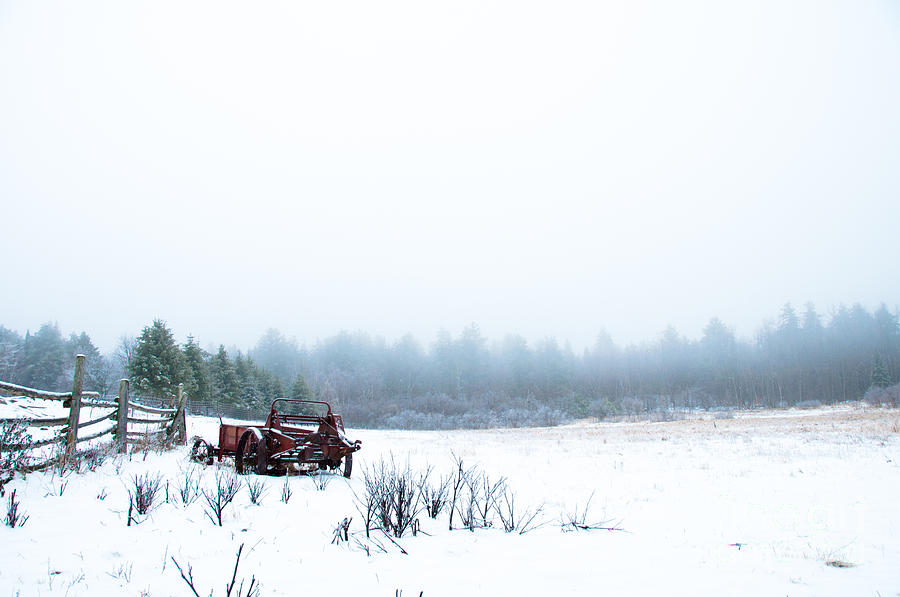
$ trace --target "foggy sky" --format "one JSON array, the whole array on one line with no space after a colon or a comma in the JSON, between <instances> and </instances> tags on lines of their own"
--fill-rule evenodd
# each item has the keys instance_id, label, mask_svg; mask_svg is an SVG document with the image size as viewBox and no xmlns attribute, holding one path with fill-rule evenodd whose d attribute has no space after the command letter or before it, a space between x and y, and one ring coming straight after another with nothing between
<instances>
[{"instance_id":1,"label":"foggy sky","mask_svg":"<svg viewBox=\"0 0 900 597\"><path fill-rule=\"evenodd\" d=\"M310 343L346 328L396 338L409 331L428 344L440 327L455 334L472 321L491 339L518 332L532 341L551 334L582 348L604 327L618 344L654 339L669 323L691 338L715 315L746 336L787 302L813 301L824 314L841 303L900 305L897 232L900 211L900 4L894 1L802 2L477 1L199 2L39 2L0 1L0 212L3 224L0 324L22 332L56 320L65 332L86 330L104 351L159 316L183 339L190 332L206 343L251 347L268 326Z\"/></svg>"}]
</instances>

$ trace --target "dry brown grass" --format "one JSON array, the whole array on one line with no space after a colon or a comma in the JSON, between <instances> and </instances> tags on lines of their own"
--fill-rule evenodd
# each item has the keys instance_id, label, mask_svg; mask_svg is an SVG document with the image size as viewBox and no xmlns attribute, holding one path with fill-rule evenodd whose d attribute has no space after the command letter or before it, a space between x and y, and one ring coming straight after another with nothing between
<instances>
[{"instance_id":1,"label":"dry brown grass","mask_svg":"<svg viewBox=\"0 0 900 597\"><path fill-rule=\"evenodd\" d=\"M587 420L553 428L511 429L495 430L489 433L539 438L545 440L582 438L615 441L663 441L693 436L753 437L762 435L783 434L794 436L844 436L883 437L900 433L900 411L896 409L857 406L851 407L825 407L807 410L785 410L745 411L735 412L733 417L719 418L713 413L695 413L682 420L662 422L599 422Z\"/></svg>"}]
</instances>

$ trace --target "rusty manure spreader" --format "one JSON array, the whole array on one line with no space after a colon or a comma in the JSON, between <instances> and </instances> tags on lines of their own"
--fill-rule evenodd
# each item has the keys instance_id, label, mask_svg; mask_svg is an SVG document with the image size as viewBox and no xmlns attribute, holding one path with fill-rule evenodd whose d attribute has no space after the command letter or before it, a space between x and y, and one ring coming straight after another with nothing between
<instances>
[{"instance_id":1,"label":"rusty manure spreader","mask_svg":"<svg viewBox=\"0 0 900 597\"><path fill-rule=\"evenodd\" d=\"M214 447L201 438L196 439L192 447L191 458L196 461L211 464L215 455L220 462L224 456L234 456L235 466L238 473L279 474L290 471L309 472L316 470L335 470L343 466L343 475L349 479L352 469L352 455L361 448L361 441L349 441L344 434L344 428L341 416L333 413L330 404L318 401L275 399L265 424L231 424L220 422L218 447ZM280 413L277 407L283 404L316 405L320 410L323 405L328 411L323 415Z\"/></svg>"}]
</instances>

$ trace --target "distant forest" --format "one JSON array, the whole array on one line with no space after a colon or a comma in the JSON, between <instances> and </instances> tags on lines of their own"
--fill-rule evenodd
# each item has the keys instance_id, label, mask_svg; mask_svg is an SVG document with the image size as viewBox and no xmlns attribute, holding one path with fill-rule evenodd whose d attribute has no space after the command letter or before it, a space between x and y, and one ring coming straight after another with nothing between
<instances>
[{"instance_id":1,"label":"distant forest","mask_svg":"<svg viewBox=\"0 0 900 597\"><path fill-rule=\"evenodd\" d=\"M164 396L183 382L190 400L227 414L237 407L263 413L275 397L294 397L329 401L351 426L434 429L553 425L579 418L649 414L663 417L686 410L803 406L867 399L897 405L900 376L900 331L897 314L883 305L871 313L859 305L838 308L826 321L810 303L800 313L787 303L773 323L763 325L752 339L740 339L718 318L710 319L699 340L689 340L670 327L655 342L619 348L606 333L599 333L593 346L578 354L552 337L531 345L518 334L490 343L473 323L455 337L443 331L427 349L409 334L392 343L362 332L338 334L307 348L273 329L266 331L251 351L203 350L193 338L178 346L165 321L155 320L136 337L124 336L114 354L102 355L85 332L66 336L51 322L24 336L0 325L0 380L53 391L71 389L74 354L87 355L86 389L115 394L119 379L127 376L138 394Z\"/></svg>"}]
</instances>

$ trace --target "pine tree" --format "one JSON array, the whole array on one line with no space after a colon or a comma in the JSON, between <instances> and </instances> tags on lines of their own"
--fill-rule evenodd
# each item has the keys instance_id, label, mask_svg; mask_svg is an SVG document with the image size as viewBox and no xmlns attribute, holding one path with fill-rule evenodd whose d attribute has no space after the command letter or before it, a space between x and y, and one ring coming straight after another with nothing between
<instances>
[{"instance_id":1,"label":"pine tree","mask_svg":"<svg viewBox=\"0 0 900 597\"><path fill-rule=\"evenodd\" d=\"M312 400L313 398L312 392L310 388L302 374L299 374L291 386L290 396L292 399L301 400Z\"/></svg>"},{"instance_id":2,"label":"pine tree","mask_svg":"<svg viewBox=\"0 0 900 597\"><path fill-rule=\"evenodd\" d=\"M66 368L66 378L73 377L74 371L75 356L79 354L85 355L85 373L84 390L105 392L108 374L107 365L99 351L93 344L89 336L85 331L78 335L71 333L65 344L69 361Z\"/></svg>"},{"instance_id":3,"label":"pine tree","mask_svg":"<svg viewBox=\"0 0 900 597\"><path fill-rule=\"evenodd\" d=\"M16 364L23 346L24 340L18 333L5 327L0 324L0 380L11 381L14 379Z\"/></svg>"},{"instance_id":4,"label":"pine tree","mask_svg":"<svg viewBox=\"0 0 900 597\"><path fill-rule=\"evenodd\" d=\"M883 388L887 387L891 385L891 379L886 365L880 353L875 353L872 375L872 386Z\"/></svg>"},{"instance_id":5,"label":"pine tree","mask_svg":"<svg viewBox=\"0 0 900 597\"><path fill-rule=\"evenodd\" d=\"M33 334L27 333L24 343L21 360L17 367L16 382L29 387L46 390L57 391L64 391L71 382L65 375L67 364L66 348L60 330L56 324L47 323L41 326L37 333Z\"/></svg>"},{"instance_id":6,"label":"pine tree","mask_svg":"<svg viewBox=\"0 0 900 597\"><path fill-rule=\"evenodd\" d=\"M199 347L193 336L188 336L188 341L182 348L186 372L185 390L190 400L208 401L211 396L211 379L207 362L209 355Z\"/></svg>"},{"instance_id":7,"label":"pine tree","mask_svg":"<svg viewBox=\"0 0 900 597\"><path fill-rule=\"evenodd\" d=\"M137 391L161 398L165 398L177 392L177 385L186 380L186 369L183 355L176 344L172 333L163 320L155 319L151 326L145 327L137 341L134 354L127 369L133 386Z\"/></svg>"},{"instance_id":8,"label":"pine tree","mask_svg":"<svg viewBox=\"0 0 900 597\"><path fill-rule=\"evenodd\" d=\"M296 400L315 400L313 393L302 374L298 374L290 389L290 398ZM307 404L289 404L284 407L285 412L297 414L314 414L315 410L315 405Z\"/></svg>"},{"instance_id":9,"label":"pine tree","mask_svg":"<svg viewBox=\"0 0 900 597\"><path fill-rule=\"evenodd\" d=\"M228 355L223 345L220 345L218 351L210 361L210 373L212 394L215 399L228 404L237 404L239 400L241 389L240 383L234 365Z\"/></svg>"},{"instance_id":10,"label":"pine tree","mask_svg":"<svg viewBox=\"0 0 900 597\"><path fill-rule=\"evenodd\" d=\"M258 373L256 365L249 356L245 358L239 351L234 360L234 366L240 388L239 397L240 404L247 407L260 407L263 401L263 397L258 384Z\"/></svg>"}]
</instances>

